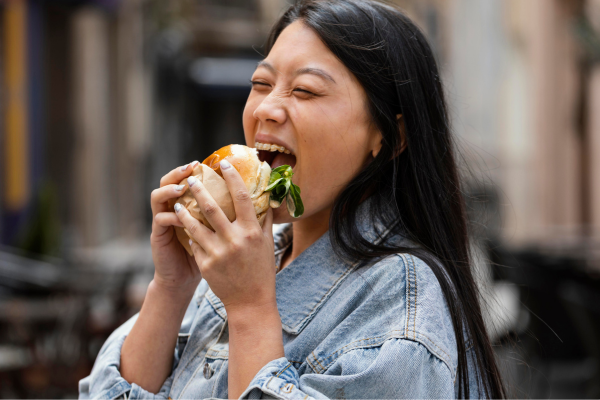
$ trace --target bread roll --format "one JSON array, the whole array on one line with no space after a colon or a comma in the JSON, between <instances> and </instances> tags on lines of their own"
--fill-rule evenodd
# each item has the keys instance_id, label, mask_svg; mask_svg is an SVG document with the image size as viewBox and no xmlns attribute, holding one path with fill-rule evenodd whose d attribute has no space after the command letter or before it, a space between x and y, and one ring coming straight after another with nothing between
<instances>
[{"instance_id":1,"label":"bread roll","mask_svg":"<svg viewBox=\"0 0 600 400\"><path fill-rule=\"evenodd\" d=\"M268 163L259 161L256 149L241 145L229 145L218 150L205 159L202 164L196 165L191 175L201 182L212 196L230 221L234 221L236 217L233 202L226 183L220 169L220 161L227 159L240 174L245 184L254 207L257 218L261 226L263 225L269 205L270 192L263 192L269 183L271 169ZM180 203L189 211L191 215L210 229L215 231L202 213L188 186L186 178L179 183L185 185L185 193L170 204L172 210L175 203ZM188 242L191 237L185 228L175 227L177 238L191 256L192 252Z\"/></svg>"}]
</instances>

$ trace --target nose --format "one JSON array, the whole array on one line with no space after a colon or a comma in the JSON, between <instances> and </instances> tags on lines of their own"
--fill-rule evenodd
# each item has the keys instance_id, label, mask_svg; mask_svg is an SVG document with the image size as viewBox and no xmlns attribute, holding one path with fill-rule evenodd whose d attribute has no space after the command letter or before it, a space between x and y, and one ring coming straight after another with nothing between
<instances>
[{"instance_id":1,"label":"nose","mask_svg":"<svg viewBox=\"0 0 600 400\"><path fill-rule=\"evenodd\" d=\"M254 111L253 116L260 121L264 123L271 122L281 124L285 123L287 116L284 105L284 100L274 91L264 98L264 99Z\"/></svg>"}]
</instances>

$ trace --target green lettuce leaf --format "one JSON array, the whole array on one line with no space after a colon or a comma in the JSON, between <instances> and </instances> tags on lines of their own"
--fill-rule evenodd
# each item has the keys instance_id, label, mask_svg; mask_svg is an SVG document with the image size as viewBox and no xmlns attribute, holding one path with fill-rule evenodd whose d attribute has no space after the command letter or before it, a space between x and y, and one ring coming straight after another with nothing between
<instances>
[{"instance_id":1,"label":"green lettuce leaf","mask_svg":"<svg viewBox=\"0 0 600 400\"><path fill-rule=\"evenodd\" d=\"M272 170L268 186L264 191L270 191L270 206L273 208L278 208L285 200L288 211L292 217L297 218L303 214L304 208L300 195L300 188L291 182L293 174L292 168L288 165L283 165Z\"/></svg>"}]
</instances>

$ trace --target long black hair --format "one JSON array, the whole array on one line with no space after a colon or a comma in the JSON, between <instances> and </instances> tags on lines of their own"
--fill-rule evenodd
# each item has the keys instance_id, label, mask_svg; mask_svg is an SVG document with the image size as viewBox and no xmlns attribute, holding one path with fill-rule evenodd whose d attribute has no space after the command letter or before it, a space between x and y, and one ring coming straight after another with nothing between
<instances>
[{"instance_id":1,"label":"long black hair","mask_svg":"<svg viewBox=\"0 0 600 400\"><path fill-rule=\"evenodd\" d=\"M378 1L364 0L299 0L286 11L272 29L266 47L267 55L283 29L295 21L300 21L314 30L323 42L356 77L365 90L371 117L383 136L383 146L375 158L352 180L335 201L330 220L330 236L336 252L345 259L365 260L401 252L412 253L427 262L439 281L450 311L457 343L459 398L483 395L488 398L504 398L506 394L482 316L478 291L472 274L465 206L461 191L454 146L442 84L435 58L425 37L418 27L398 9ZM366 193L371 193L372 219L378 218L386 225L399 217L398 232L419 245L418 249L375 244L363 237L357 225L357 210ZM478 393L469 393L469 372L480 385ZM402 151L402 136L397 114L402 114L406 150ZM471 344L474 369L469 371L467 360L467 348Z\"/></svg>"}]
</instances>

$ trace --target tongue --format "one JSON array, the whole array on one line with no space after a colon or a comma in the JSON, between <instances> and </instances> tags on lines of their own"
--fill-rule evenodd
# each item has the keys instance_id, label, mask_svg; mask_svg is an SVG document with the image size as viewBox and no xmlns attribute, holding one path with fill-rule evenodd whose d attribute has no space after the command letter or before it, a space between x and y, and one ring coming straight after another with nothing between
<instances>
[{"instance_id":1,"label":"tongue","mask_svg":"<svg viewBox=\"0 0 600 400\"><path fill-rule=\"evenodd\" d=\"M282 153L277 154L271 163L271 168L273 169L278 167L282 165L289 165L293 168L295 166L296 162L296 158L294 155Z\"/></svg>"}]
</instances>

